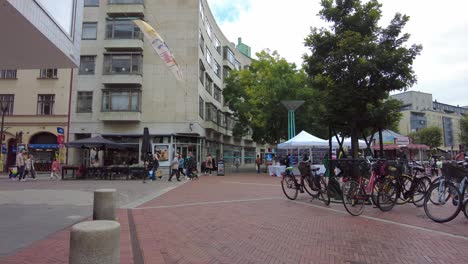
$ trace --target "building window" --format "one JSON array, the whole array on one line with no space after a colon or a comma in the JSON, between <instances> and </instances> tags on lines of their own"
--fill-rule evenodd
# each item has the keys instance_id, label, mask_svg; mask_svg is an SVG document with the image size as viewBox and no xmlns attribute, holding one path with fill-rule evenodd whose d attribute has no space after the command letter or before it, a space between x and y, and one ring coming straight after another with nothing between
<instances>
[{"instance_id":1,"label":"building window","mask_svg":"<svg viewBox=\"0 0 468 264\"><path fill-rule=\"evenodd\" d=\"M130 20L113 20L111 21L107 21L106 28L106 38L109 39L142 39L143 35L138 26Z\"/></svg>"},{"instance_id":2,"label":"building window","mask_svg":"<svg viewBox=\"0 0 468 264\"><path fill-rule=\"evenodd\" d=\"M204 38L202 34L201 30L199 30L199 43L202 53L204 53L204 47L203 49L204 45Z\"/></svg>"},{"instance_id":3,"label":"building window","mask_svg":"<svg viewBox=\"0 0 468 264\"><path fill-rule=\"evenodd\" d=\"M80 61L80 63L79 74L86 75L91 75L95 74L95 60L96 56L81 56Z\"/></svg>"},{"instance_id":4,"label":"building window","mask_svg":"<svg viewBox=\"0 0 468 264\"><path fill-rule=\"evenodd\" d=\"M218 125L224 128L226 128L226 116L223 112L219 111L218 110L217 123Z\"/></svg>"},{"instance_id":5,"label":"building window","mask_svg":"<svg viewBox=\"0 0 468 264\"><path fill-rule=\"evenodd\" d=\"M202 84L204 84L204 78L206 69L201 60L199 60L199 78Z\"/></svg>"},{"instance_id":6,"label":"building window","mask_svg":"<svg viewBox=\"0 0 468 264\"><path fill-rule=\"evenodd\" d=\"M10 94L0 94L0 102L6 102L7 109L6 107L5 115L11 115L13 114L14 102L14 95Z\"/></svg>"},{"instance_id":7,"label":"building window","mask_svg":"<svg viewBox=\"0 0 468 264\"><path fill-rule=\"evenodd\" d=\"M221 53L221 46L219 41L215 35L214 38L213 43L216 50L220 55Z\"/></svg>"},{"instance_id":8,"label":"building window","mask_svg":"<svg viewBox=\"0 0 468 264\"><path fill-rule=\"evenodd\" d=\"M142 54L107 54L104 58L104 74L142 74Z\"/></svg>"},{"instance_id":9,"label":"building window","mask_svg":"<svg viewBox=\"0 0 468 264\"><path fill-rule=\"evenodd\" d=\"M109 0L109 4L144 4L144 0Z\"/></svg>"},{"instance_id":10,"label":"building window","mask_svg":"<svg viewBox=\"0 0 468 264\"><path fill-rule=\"evenodd\" d=\"M84 6L87 7L95 7L99 6L99 0L84 0Z\"/></svg>"},{"instance_id":11,"label":"building window","mask_svg":"<svg viewBox=\"0 0 468 264\"><path fill-rule=\"evenodd\" d=\"M221 96L222 92L220 88L215 84L214 85L214 95L213 95L215 100L219 102L221 102Z\"/></svg>"},{"instance_id":12,"label":"building window","mask_svg":"<svg viewBox=\"0 0 468 264\"><path fill-rule=\"evenodd\" d=\"M120 111L125 112L139 112L140 110L141 91L138 89L130 89L126 90L118 89L109 89L103 91L102 104L102 112L118 112Z\"/></svg>"},{"instance_id":13,"label":"building window","mask_svg":"<svg viewBox=\"0 0 468 264\"><path fill-rule=\"evenodd\" d=\"M58 70L56 69L41 69L40 72L39 78L42 79L57 79L58 77Z\"/></svg>"},{"instance_id":14,"label":"building window","mask_svg":"<svg viewBox=\"0 0 468 264\"><path fill-rule=\"evenodd\" d=\"M17 71L16 69L12 70L14 69L7 70L9 69L5 70L0 70L0 79L16 79L17 77Z\"/></svg>"},{"instance_id":15,"label":"building window","mask_svg":"<svg viewBox=\"0 0 468 264\"><path fill-rule=\"evenodd\" d=\"M208 21L209 20L205 19L205 26L207 34L210 39L212 39L212 30L211 26Z\"/></svg>"},{"instance_id":16,"label":"building window","mask_svg":"<svg viewBox=\"0 0 468 264\"><path fill-rule=\"evenodd\" d=\"M97 22L85 22L83 23L82 32L82 39L85 40L95 40L97 37Z\"/></svg>"},{"instance_id":17,"label":"building window","mask_svg":"<svg viewBox=\"0 0 468 264\"><path fill-rule=\"evenodd\" d=\"M92 112L92 108L93 92L91 91L79 91L77 94L77 108L76 112L79 113L90 113Z\"/></svg>"},{"instance_id":18,"label":"building window","mask_svg":"<svg viewBox=\"0 0 468 264\"><path fill-rule=\"evenodd\" d=\"M199 98L199 115L203 120L204 118L204 101L200 96Z\"/></svg>"},{"instance_id":19,"label":"building window","mask_svg":"<svg viewBox=\"0 0 468 264\"><path fill-rule=\"evenodd\" d=\"M224 48L224 52L223 56L224 60L228 60L233 66L235 65L235 61L236 61L234 54L228 47L226 47Z\"/></svg>"},{"instance_id":20,"label":"building window","mask_svg":"<svg viewBox=\"0 0 468 264\"><path fill-rule=\"evenodd\" d=\"M40 115L53 115L54 104L55 100L55 95L49 95L51 94L47 95L38 95L37 114Z\"/></svg>"},{"instance_id":21,"label":"building window","mask_svg":"<svg viewBox=\"0 0 468 264\"><path fill-rule=\"evenodd\" d=\"M206 103L205 107L206 113L205 120L215 122L213 123L217 123L218 115L217 117L217 112L218 112L216 108L213 104L209 103Z\"/></svg>"},{"instance_id":22,"label":"building window","mask_svg":"<svg viewBox=\"0 0 468 264\"><path fill-rule=\"evenodd\" d=\"M207 46L206 47L206 60L209 66L212 67L212 55Z\"/></svg>"},{"instance_id":23,"label":"building window","mask_svg":"<svg viewBox=\"0 0 468 264\"><path fill-rule=\"evenodd\" d=\"M205 17L204 12L204 8L201 0L199 3L199 10L202 20L203 22Z\"/></svg>"},{"instance_id":24,"label":"building window","mask_svg":"<svg viewBox=\"0 0 468 264\"><path fill-rule=\"evenodd\" d=\"M208 74L206 74L205 83L205 88L207 92L211 95L213 94L212 90L213 82L211 78L210 78Z\"/></svg>"},{"instance_id":25,"label":"building window","mask_svg":"<svg viewBox=\"0 0 468 264\"><path fill-rule=\"evenodd\" d=\"M213 70L218 77L221 78L221 68L217 61L215 60L213 60Z\"/></svg>"}]
</instances>

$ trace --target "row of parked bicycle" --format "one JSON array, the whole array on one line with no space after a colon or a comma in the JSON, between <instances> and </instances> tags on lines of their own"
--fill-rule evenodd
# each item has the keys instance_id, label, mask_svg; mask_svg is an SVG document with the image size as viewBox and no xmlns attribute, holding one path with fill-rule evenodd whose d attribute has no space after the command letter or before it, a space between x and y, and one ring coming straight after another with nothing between
<instances>
[{"instance_id":1,"label":"row of parked bicycle","mask_svg":"<svg viewBox=\"0 0 468 264\"><path fill-rule=\"evenodd\" d=\"M283 191L287 198L295 200L299 193L307 193L313 198L321 199L327 206L331 201L331 197L335 201L341 200L347 212L354 216L362 214L366 204L374 205L383 211L388 211L398 204L412 203L419 208L423 206L427 216L434 221L441 223L453 220L462 210L468 219L468 191L466 187L468 179L468 160L464 162L447 161L443 164L441 177L433 177L425 174L425 168L421 163L413 162L388 161L383 159L373 160L334 160L331 166L341 171L336 176L334 173L318 174L319 169L312 166L307 162L299 162L300 175L294 175L292 166L286 169L281 182Z\"/></svg>"}]
</instances>

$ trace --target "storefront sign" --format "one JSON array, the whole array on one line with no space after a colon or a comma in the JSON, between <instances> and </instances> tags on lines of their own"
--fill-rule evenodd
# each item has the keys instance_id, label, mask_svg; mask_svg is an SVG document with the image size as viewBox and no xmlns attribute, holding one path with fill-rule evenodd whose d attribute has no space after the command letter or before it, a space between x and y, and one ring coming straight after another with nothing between
<instances>
[{"instance_id":1,"label":"storefront sign","mask_svg":"<svg viewBox=\"0 0 468 264\"><path fill-rule=\"evenodd\" d=\"M396 137L395 140L395 144L398 145L406 145L410 144L409 137Z\"/></svg>"},{"instance_id":2,"label":"storefront sign","mask_svg":"<svg viewBox=\"0 0 468 264\"><path fill-rule=\"evenodd\" d=\"M160 156L159 157L159 165L162 166L170 166L170 161L171 157L170 152L171 154L171 149L169 144L152 144L153 146L153 154L157 152L159 152Z\"/></svg>"}]
</instances>

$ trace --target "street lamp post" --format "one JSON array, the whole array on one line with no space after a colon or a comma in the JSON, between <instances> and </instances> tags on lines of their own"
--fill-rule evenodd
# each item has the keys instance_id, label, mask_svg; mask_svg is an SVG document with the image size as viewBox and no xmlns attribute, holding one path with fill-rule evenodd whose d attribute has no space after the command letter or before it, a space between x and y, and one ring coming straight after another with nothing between
<instances>
[{"instance_id":1,"label":"street lamp post","mask_svg":"<svg viewBox=\"0 0 468 264\"><path fill-rule=\"evenodd\" d=\"M295 136L296 135L295 128L295 110L301 106L305 101L301 100L284 100L280 102L287 108L288 112L288 140Z\"/></svg>"},{"instance_id":2,"label":"street lamp post","mask_svg":"<svg viewBox=\"0 0 468 264\"><path fill-rule=\"evenodd\" d=\"M0 106L2 113L1 125L0 132L0 143L1 141L0 148L0 158L1 166L0 171L2 172L4 171L3 154L3 146L4 128L4 117L6 112L8 108L8 102L4 100L1 100L0 102Z\"/></svg>"}]
</instances>

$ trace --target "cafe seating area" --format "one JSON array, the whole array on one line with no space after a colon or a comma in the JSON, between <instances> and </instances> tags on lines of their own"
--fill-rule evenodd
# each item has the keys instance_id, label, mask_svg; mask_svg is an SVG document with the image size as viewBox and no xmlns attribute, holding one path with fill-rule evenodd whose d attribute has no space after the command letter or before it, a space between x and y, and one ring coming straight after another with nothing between
<instances>
[{"instance_id":1,"label":"cafe seating area","mask_svg":"<svg viewBox=\"0 0 468 264\"><path fill-rule=\"evenodd\" d=\"M120 165L102 166L96 167L74 166L67 166L63 165L61 171L61 176L62 180L69 179L93 179L110 180L123 179L127 180L138 179L142 179L145 173L144 165Z\"/></svg>"}]
</instances>

